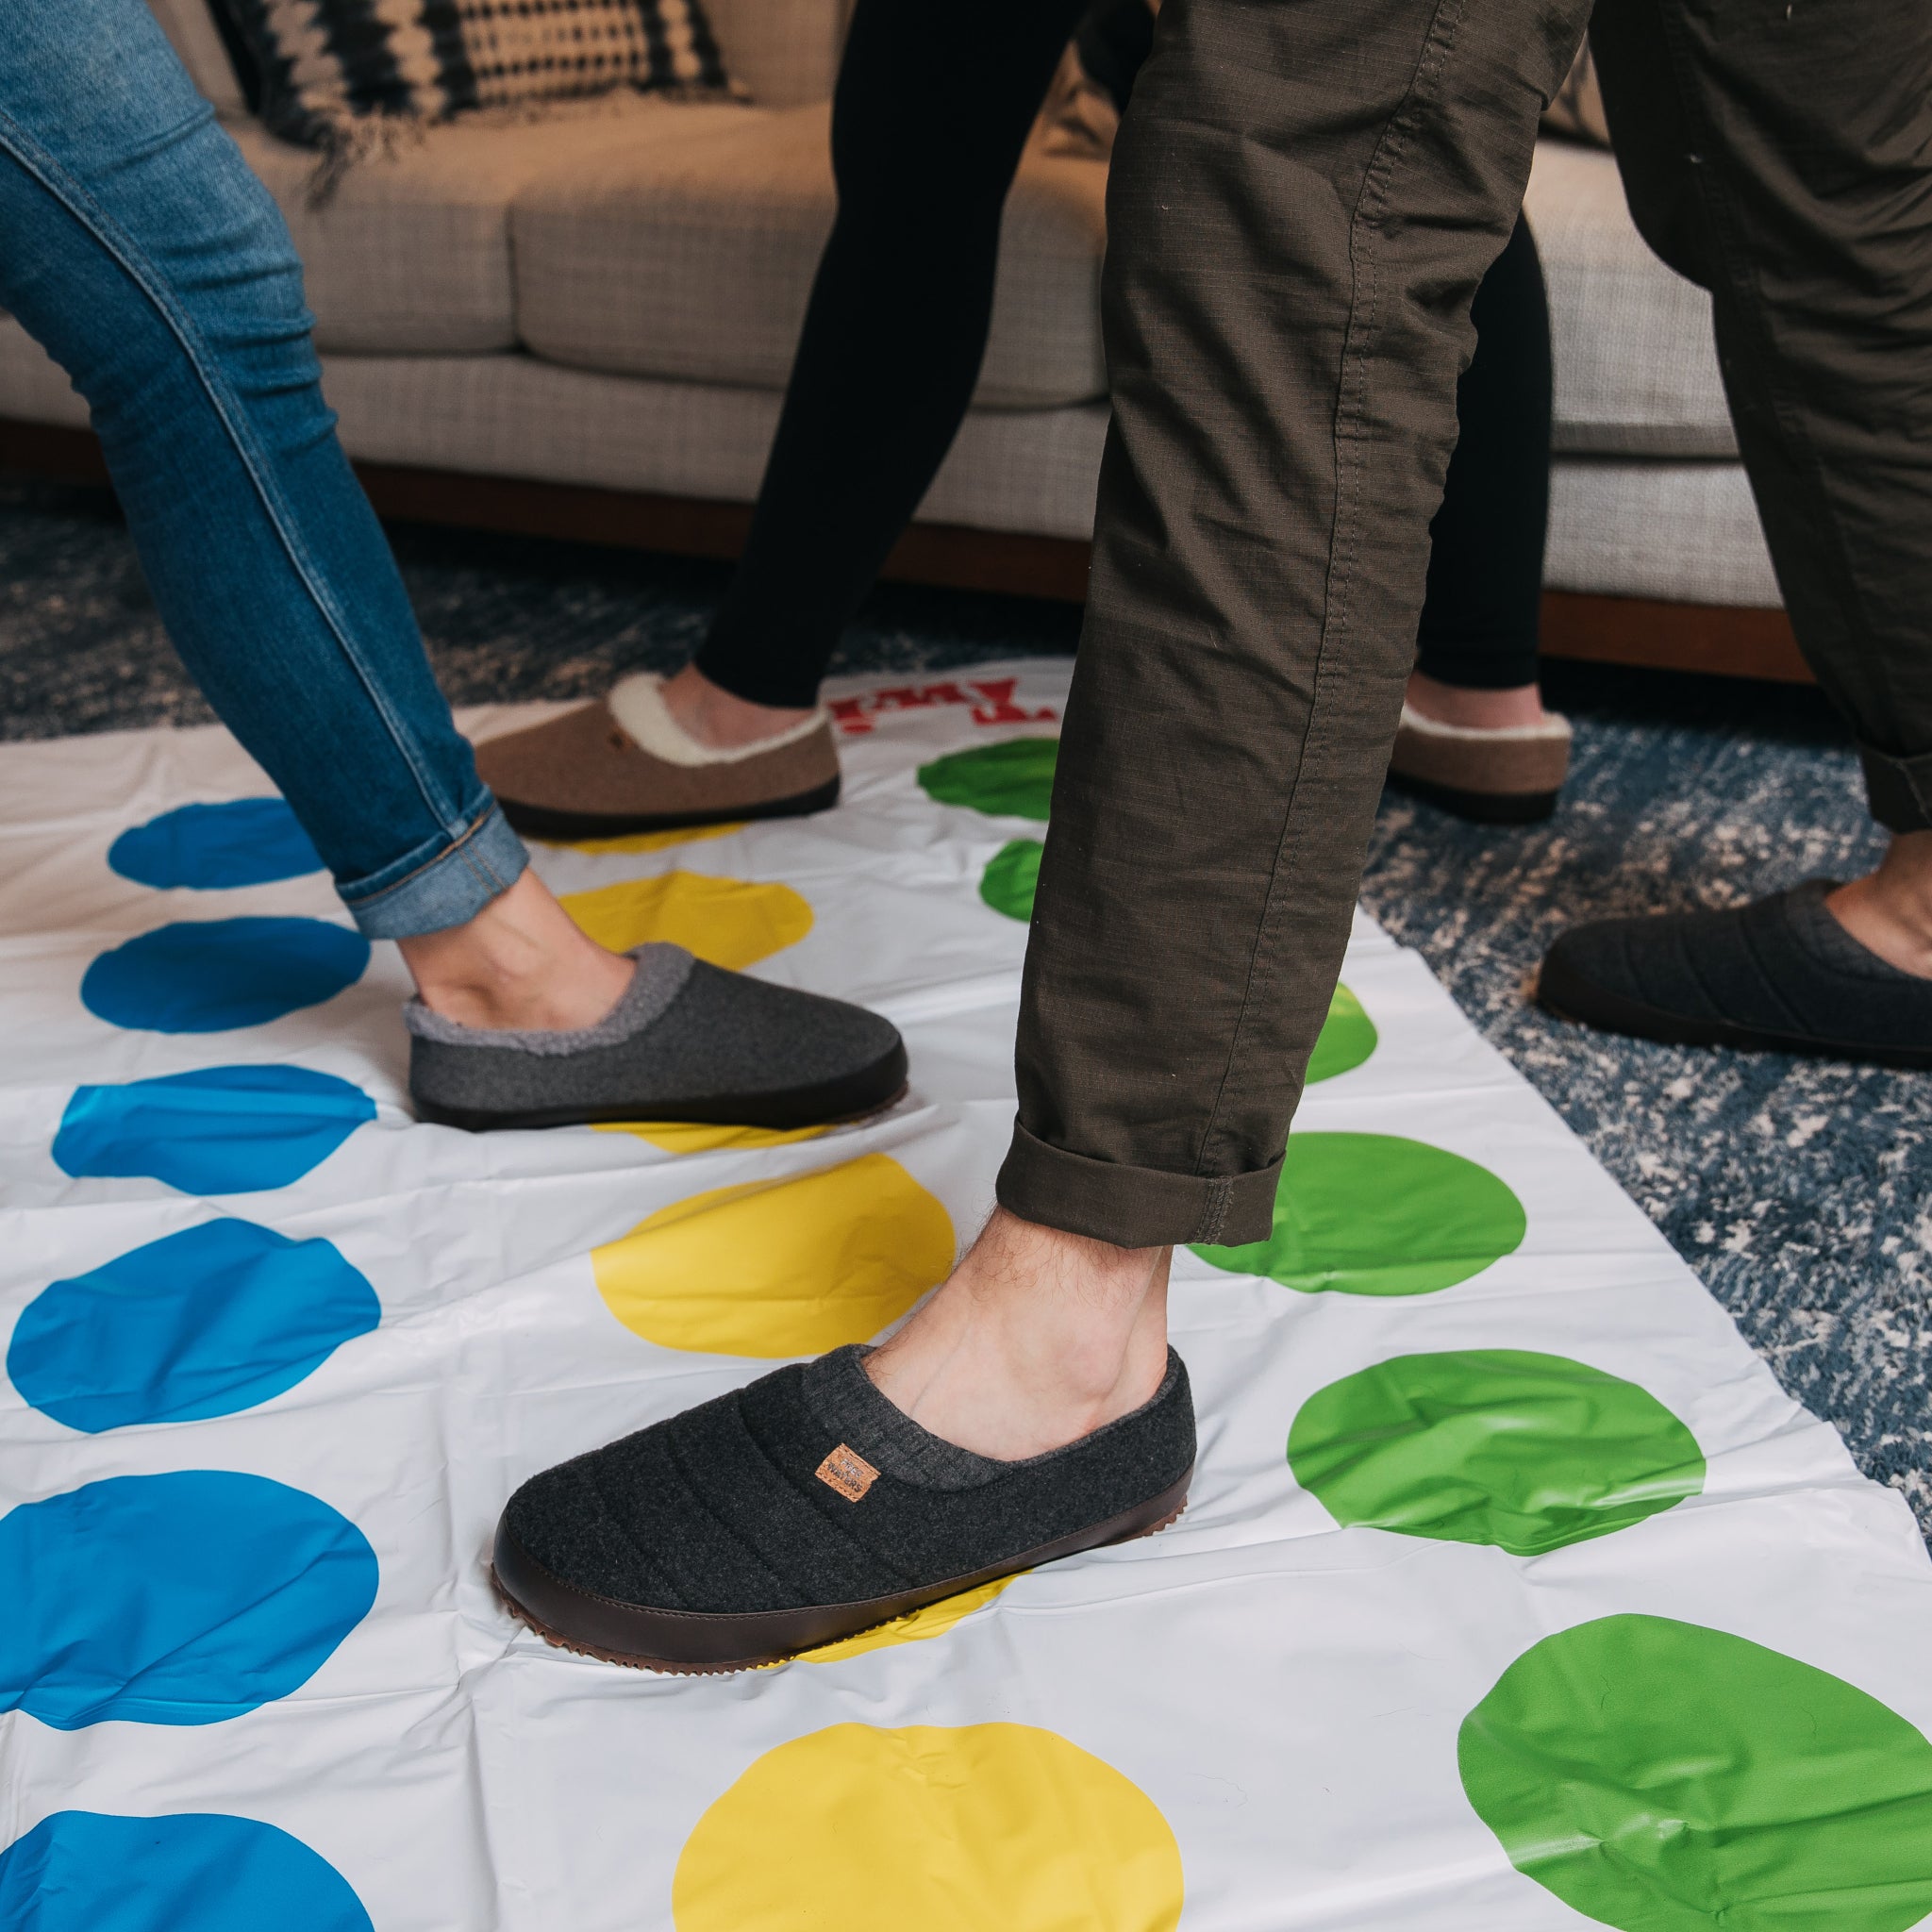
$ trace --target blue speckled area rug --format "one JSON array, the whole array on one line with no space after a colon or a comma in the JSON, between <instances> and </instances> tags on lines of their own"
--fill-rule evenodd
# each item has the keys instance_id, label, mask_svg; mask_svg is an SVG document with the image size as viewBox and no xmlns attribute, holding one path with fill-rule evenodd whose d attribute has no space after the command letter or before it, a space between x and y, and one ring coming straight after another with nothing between
<instances>
[{"instance_id":1,"label":"blue speckled area rug","mask_svg":"<svg viewBox=\"0 0 1932 1932\"><path fill-rule=\"evenodd\" d=\"M1869 865L1877 849L1848 746L1815 692L1553 666L1550 694L1578 724L1576 764L1561 812L1549 826L1484 830L1391 794L1371 849L1364 901L1393 938L1421 951L1469 1015L1540 1089L1721 1299L1794 1397L1840 1427L1865 1471L1901 1490L1931 1530L1932 1078L1916 1074L1670 1048L1593 1036L1543 1016L1523 995L1544 944L1567 923L1593 915L1737 902L1810 875L1846 876ZM396 539L440 674L456 702L586 695L624 670L675 667L694 642L725 575L717 565L489 538L405 530ZM22 739L208 717L159 629L128 543L103 492L16 485L0 489L0 736ZM929 670L1072 648L1078 620L1064 608L890 588L872 600L836 670Z\"/></svg>"}]
</instances>

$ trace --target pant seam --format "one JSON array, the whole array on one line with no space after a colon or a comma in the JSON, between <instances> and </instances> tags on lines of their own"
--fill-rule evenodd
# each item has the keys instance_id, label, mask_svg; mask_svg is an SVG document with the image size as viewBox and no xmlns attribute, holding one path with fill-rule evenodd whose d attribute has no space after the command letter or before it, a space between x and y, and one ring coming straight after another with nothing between
<instances>
[{"instance_id":1,"label":"pant seam","mask_svg":"<svg viewBox=\"0 0 1932 1932\"><path fill-rule=\"evenodd\" d=\"M415 783L427 810L445 834L454 837L461 831L461 812L445 802L413 749L380 684L371 675L295 531L262 455L246 430L243 411L206 356L196 329L141 252L86 190L12 117L0 109L0 145L79 223L145 296L182 350L296 575L354 673Z\"/></svg>"},{"instance_id":2,"label":"pant seam","mask_svg":"<svg viewBox=\"0 0 1932 1932\"><path fill-rule=\"evenodd\" d=\"M1250 954L1246 980L1226 1058L1202 1132L1194 1170L1198 1176L1206 1166L1255 1006L1261 956L1281 898L1284 866L1310 745L1315 740L1331 642L1347 625L1348 596L1360 537L1359 507L1364 461L1349 453L1352 444L1362 443L1379 293L1379 259L1373 245L1401 150L1406 147L1423 92L1449 57L1464 0L1441 0L1432 14L1416 67L1370 158L1350 221L1351 258L1358 264L1341 353L1335 434L1337 528L1331 540L1331 575L1321 636L1316 650L1307 721Z\"/></svg>"}]
</instances>

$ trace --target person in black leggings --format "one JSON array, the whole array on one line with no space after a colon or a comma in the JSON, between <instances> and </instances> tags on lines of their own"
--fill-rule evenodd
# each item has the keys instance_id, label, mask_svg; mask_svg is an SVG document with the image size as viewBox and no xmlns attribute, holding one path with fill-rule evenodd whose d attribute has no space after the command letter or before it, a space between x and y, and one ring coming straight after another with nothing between
<instances>
[{"instance_id":1,"label":"person in black leggings","mask_svg":"<svg viewBox=\"0 0 1932 1932\"><path fill-rule=\"evenodd\" d=\"M1043 98L1074 28L1089 74L1123 105L1147 40L1145 0L1105 0L1081 21L1086 0L989 0L972 8L918 0L858 0L834 96L831 146L839 209L814 283L786 397L741 560L693 662L672 679L627 678L608 702L481 748L484 774L515 824L541 835L584 836L818 808L837 795L837 764L817 689L841 637L927 491L968 410L988 340L1004 203ZM1537 689L1538 620L1548 494L1551 344L1541 263L1522 221L1475 297L1476 352L1457 392L1462 432L1437 522L1418 662L1393 764L1397 778L1474 817L1525 819L1552 809L1567 759L1568 725L1543 712Z\"/></svg>"}]
</instances>

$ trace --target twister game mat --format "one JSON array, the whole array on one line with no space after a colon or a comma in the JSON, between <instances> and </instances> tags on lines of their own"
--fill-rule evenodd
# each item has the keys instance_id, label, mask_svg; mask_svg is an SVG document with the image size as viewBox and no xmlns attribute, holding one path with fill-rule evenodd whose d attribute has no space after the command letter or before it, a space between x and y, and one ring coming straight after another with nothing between
<instances>
[{"instance_id":1,"label":"twister game mat","mask_svg":"<svg viewBox=\"0 0 1932 1932\"><path fill-rule=\"evenodd\" d=\"M492 1600L484 1563L500 1503L527 1474L799 1357L885 1331L940 1279L986 1210L1008 1128L1017 987L1067 667L1032 665L836 692L848 786L838 810L808 821L535 852L538 869L600 940L675 939L721 963L874 1006L905 1029L913 1087L887 1117L795 1136L653 1125L473 1137L409 1120L396 954L354 933L288 812L222 731L149 732L6 747L0 766L0 1925L38 1932L1904 1932L1932 1912L1932 1571L1903 1501L1859 1478L1832 1430L1794 1407L1665 1242L1407 953L1360 920L1288 1154L1272 1237L1177 1258L1173 1316L1200 1401L1202 1457L1188 1513L1152 1540L1047 1567L778 1668L703 1680L639 1674L546 1648Z\"/></svg>"}]
</instances>

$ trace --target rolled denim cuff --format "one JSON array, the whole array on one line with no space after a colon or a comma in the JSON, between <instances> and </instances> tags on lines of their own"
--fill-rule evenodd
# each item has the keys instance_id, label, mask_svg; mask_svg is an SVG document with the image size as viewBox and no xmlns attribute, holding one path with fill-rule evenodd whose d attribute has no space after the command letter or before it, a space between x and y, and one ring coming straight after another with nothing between
<instances>
[{"instance_id":1,"label":"rolled denim cuff","mask_svg":"<svg viewBox=\"0 0 1932 1932\"><path fill-rule=\"evenodd\" d=\"M1899 758L1860 743L1858 749L1866 781L1870 808L1874 819L1891 832L1906 833L1932 829L1932 753Z\"/></svg>"},{"instance_id":2,"label":"rolled denim cuff","mask_svg":"<svg viewBox=\"0 0 1932 1932\"><path fill-rule=\"evenodd\" d=\"M1192 1243L1235 1245L1263 1241L1271 1234L1281 1157L1265 1168L1231 1176L1206 1177L1099 1160L1051 1145L1031 1135L1016 1120L1011 1146L995 1183L999 1204L1023 1219L1129 1248Z\"/></svg>"},{"instance_id":3,"label":"rolled denim cuff","mask_svg":"<svg viewBox=\"0 0 1932 1932\"><path fill-rule=\"evenodd\" d=\"M487 798L465 830L455 836L438 836L373 877L345 885L338 881L338 891L362 933L370 939L403 939L439 931L468 922L516 881L528 864L527 852L492 798Z\"/></svg>"}]
</instances>

